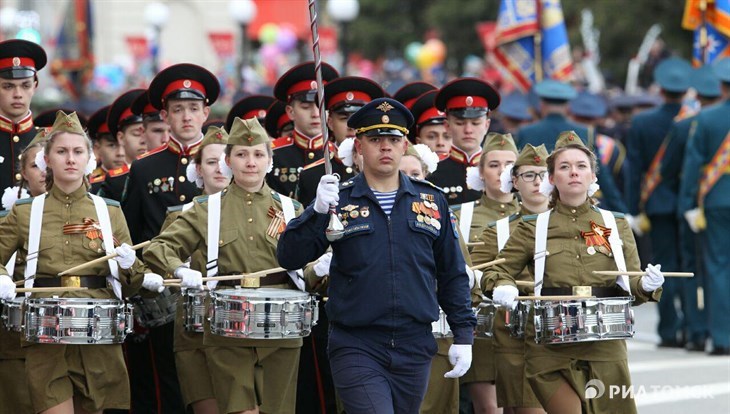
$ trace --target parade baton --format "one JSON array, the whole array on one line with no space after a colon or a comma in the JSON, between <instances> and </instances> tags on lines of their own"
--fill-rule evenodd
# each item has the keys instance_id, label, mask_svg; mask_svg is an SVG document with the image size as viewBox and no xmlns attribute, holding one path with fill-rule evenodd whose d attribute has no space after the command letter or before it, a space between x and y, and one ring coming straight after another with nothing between
<instances>
[{"instance_id":1,"label":"parade baton","mask_svg":"<svg viewBox=\"0 0 730 414\"><path fill-rule=\"evenodd\" d=\"M542 300L555 301L574 300L591 299L595 299L595 296L576 295L568 296L561 296L557 295L555 296L518 296L514 299L516 300L531 301Z\"/></svg>"},{"instance_id":2,"label":"parade baton","mask_svg":"<svg viewBox=\"0 0 730 414\"><path fill-rule=\"evenodd\" d=\"M497 264L501 264L507 260L504 258L500 258L492 261L470 267L471 270L479 270L485 268L490 267Z\"/></svg>"},{"instance_id":3,"label":"parade baton","mask_svg":"<svg viewBox=\"0 0 730 414\"><path fill-rule=\"evenodd\" d=\"M99 258L71 268L65 271L58 273L58 276L63 276L95 265L109 260L114 258L119 255L115 252ZM133 250L137 250L148 246L152 242L148 240L130 247Z\"/></svg>"},{"instance_id":4,"label":"parade baton","mask_svg":"<svg viewBox=\"0 0 730 414\"><path fill-rule=\"evenodd\" d=\"M477 242L468 242L464 243L469 247L474 246L480 246L485 245L485 242L481 241Z\"/></svg>"},{"instance_id":5,"label":"parade baton","mask_svg":"<svg viewBox=\"0 0 730 414\"><path fill-rule=\"evenodd\" d=\"M16 293L33 293L52 292L67 291L71 291L88 290L88 287L39 287L35 288L20 288L16 289Z\"/></svg>"},{"instance_id":6,"label":"parade baton","mask_svg":"<svg viewBox=\"0 0 730 414\"><path fill-rule=\"evenodd\" d=\"M317 89L317 98L324 146L323 152L325 171L325 175L332 175L332 166L330 158L326 108L324 104L324 97L323 82L321 64L321 56L319 44L319 37L317 25L317 20L318 14L316 0L309 0L309 6L310 22L313 44L313 51L315 63L315 70ZM338 240L344 235L344 226L338 217L336 210L336 205L330 205L329 214L330 217L328 226L325 231L327 239L331 242Z\"/></svg>"},{"instance_id":7,"label":"parade baton","mask_svg":"<svg viewBox=\"0 0 730 414\"><path fill-rule=\"evenodd\" d=\"M618 271L592 271L592 273L596 275L611 276L619 276L623 275L632 276L643 276L647 273L643 271L624 271L626 272ZM676 277L689 278L694 277L694 272L662 272L663 277Z\"/></svg>"}]
</instances>

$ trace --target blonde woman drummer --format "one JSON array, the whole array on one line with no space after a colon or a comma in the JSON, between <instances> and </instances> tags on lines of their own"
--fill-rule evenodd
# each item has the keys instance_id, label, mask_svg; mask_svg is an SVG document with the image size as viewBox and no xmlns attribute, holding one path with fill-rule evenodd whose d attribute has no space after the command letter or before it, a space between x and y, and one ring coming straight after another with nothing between
<instances>
[{"instance_id":1,"label":"blonde woman drummer","mask_svg":"<svg viewBox=\"0 0 730 414\"><path fill-rule=\"evenodd\" d=\"M129 246L130 239L124 216L116 203L89 194L85 176L95 168L95 161L91 154L91 143L85 134L75 113L67 115L59 110L42 156L36 157L36 163L47 169L46 183L48 194L17 202L0 227L0 263L6 263L15 251L25 263L26 287L57 287L79 285L89 289L69 292L57 291L44 296L81 297L100 299L119 299L143 286L154 290L162 286L162 277L152 274L144 274L144 267ZM24 344L26 352L26 372L34 412L46 413L99 413L105 408L129 409L129 388L121 344L98 345ZM77 275L58 277L58 273L102 256L110 252L117 252L117 258L79 271ZM0 299L15 298L15 287L4 266L0 265ZM39 252L35 257L27 252Z\"/></svg>"},{"instance_id":2,"label":"blonde woman drummer","mask_svg":"<svg viewBox=\"0 0 730 414\"><path fill-rule=\"evenodd\" d=\"M494 266L485 276L497 280L493 295L495 303L513 307L518 291L514 282L527 266L535 276L535 295L571 295L574 287L581 286L581 291L591 288L591 295L599 297L622 297L633 295L636 304L659 299L664 278L659 266L649 265L643 277L605 277L592 274L593 270L639 270L640 264L635 242L629 225L622 214L600 210L589 195L590 187L596 180L596 157L571 130L561 134L552 153L547 160L549 184L554 186L549 211L540 216L523 216L499 255L507 262ZM528 323L526 330L526 375L538 399L549 413L632 413L637 411L633 399L605 393L600 398L584 399L589 380L600 380L608 390L609 385L630 385L626 346L623 340L564 343L545 345L535 344L532 324ZM544 266L544 272L534 272L537 265ZM544 243L546 247L537 252L535 246Z\"/></svg>"},{"instance_id":3,"label":"blonde woman drummer","mask_svg":"<svg viewBox=\"0 0 730 414\"><path fill-rule=\"evenodd\" d=\"M546 179L548 154L544 144L537 147L527 144L520 153L513 167L503 172L501 191L505 193L517 191L521 199L521 210L517 213L489 224L480 237L484 244L476 246L471 254L472 262L477 265L494 260L523 216L539 213L548 210L548 197L540 192L540 184ZM498 307L495 313L493 328L493 343L495 356L497 401L499 407L511 407L516 414L535 414L544 412L524 375L524 357L525 351L524 338L513 338L505 324L506 311L504 307ZM495 282L483 276L481 285L482 291L493 291ZM525 269L519 276L518 280L533 281L531 274ZM519 290L524 294L532 294L532 288Z\"/></svg>"},{"instance_id":4,"label":"blonde woman drummer","mask_svg":"<svg viewBox=\"0 0 730 414\"><path fill-rule=\"evenodd\" d=\"M272 163L272 151L270 141L265 131L255 118L246 120L236 118L230 132L226 154L226 162L232 171L233 182L219 194L196 199L193 207L181 214L165 231L155 238L144 254L145 260L151 267L165 272L168 276L182 279L182 287L203 289L202 272L184 265L188 257L202 254L206 263L213 261L208 253L217 254L217 275L249 273L278 267L276 249L279 235L285 227L286 215L302 212L300 204L271 190L265 182L265 176ZM301 339L260 340L256 339L235 339L212 335L206 330L203 350L219 413L294 413L297 371ZM260 279L257 285L270 288L293 289L298 282L303 289L302 279L279 272ZM208 250L210 206L218 203L217 196L220 201L219 207L217 224L219 235L214 242L219 248ZM230 287L241 282L218 282L217 288ZM209 276L215 269L205 272Z\"/></svg>"},{"instance_id":5,"label":"blonde woman drummer","mask_svg":"<svg viewBox=\"0 0 730 414\"><path fill-rule=\"evenodd\" d=\"M502 172L515 162L518 152L510 134L489 133L485 139L483 151L478 167L468 167L467 172L467 183L471 189L481 191L483 196L478 200L461 204L453 209L459 220L459 229L464 239L470 242L478 242L483 230L490 223L519 211L519 202L511 193L507 194L500 191ZM474 343L473 363L470 369L460 380L467 387L476 413L498 413L495 385L496 372L491 338L478 338ZM471 291L475 307L482 299L482 292L476 283Z\"/></svg>"},{"instance_id":6,"label":"blonde woman drummer","mask_svg":"<svg viewBox=\"0 0 730 414\"><path fill-rule=\"evenodd\" d=\"M214 391L205 356L204 336L202 332L187 332L183 324L184 300L180 300L176 312L174 346L177 373L185 406L191 406L195 414L213 414L218 412ZM203 190L203 198L224 190L231 182L231 173L225 162L225 151L228 140L228 133L222 128L211 126L207 131L198 151L186 170L187 179ZM194 206L195 200L187 204L168 208L168 214L162 226L161 233L178 218L181 214ZM191 258L191 268L199 270L205 269L205 258L202 251L195 251Z\"/></svg>"},{"instance_id":7,"label":"blonde woman drummer","mask_svg":"<svg viewBox=\"0 0 730 414\"><path fill-rule=\"evenodd\" d=\"M0 414L24 414L33 412L31 401L28 391L27 378L25 372L25 352L21 345L21 334L8 329L4 326L0 326L0 384L4 384L0 389ZM41 171L35 163L35 155L42 150L46 132L44 128L40 131L23 151L20 156L21 180L18 186L5 189L2 198L2 205L4 209L0 212L0 223L5 218L14 204L20 199L36 196L45 193L45 170ZM24 261L17 262L17 255L13 255L6 266L7 274L14 274L14 280L23 280Z\"/></svg>"}]
</instances>

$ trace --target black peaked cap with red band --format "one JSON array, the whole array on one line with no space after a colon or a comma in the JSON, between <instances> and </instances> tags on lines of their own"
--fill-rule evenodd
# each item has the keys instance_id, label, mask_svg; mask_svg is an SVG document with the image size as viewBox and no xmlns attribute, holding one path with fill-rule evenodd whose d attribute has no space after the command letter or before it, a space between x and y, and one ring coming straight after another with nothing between
<instances>
[{"instance_id":1,"label":"black peaked cap with red band","mask_svg":"<svg viewBox=\"0 0 730 414\"><path fill-rule=\"evenodd\" d=\"M279 100L288 103L294 98L303 102L317 102L317 86L315 68L315 63L311 61L294 66L290 69L279 78L274 87L274 96ZM322 74L322 80L325 84L335 79L339 76L338 72L330 65L324 62L321 64Z\"/></svg>"},{"instance_id":2,"label":"black peaked cap with red band","mask_svg":"<svg viewBox=\"0 0 730 414\"><path fill-rule=\"evenodd\" d=\"M335 79L325 85L324 90L325 98L325 108L332 112L345 113L354 113L363 106L374 99L385 97L386 93L379 84L369 79L361 77L348 76Z\"/></svg>"},{"instance_id":3,"label":"black peaked cap with red band","mask_svg":"<svg viewBox=\"0 0 730 414\"><path fill-rule=\"evenodd\" d=\"M47 55L43 48L37 44L29 41L18 39L13 39L0 42L0 78L9 79L22 79L34 77L37 71L43 68L47 62Z\"/></svg>"},{"instance_id":4,"label":"black peaked cap with red band","mask_svg":"<svg viewBox=\"0 0 730 414\"><path fill-rule=\"evenodd\" d=\"M108 134L106 135L112 136L107 123L107 119L109 111L112 105L108 105L101 108L91 115L88 122L87 131L90 139L95 140L99 139L103 134Z\"/></svg>"},{"instance_id":5,"label":"black peaked cap with red band","mask_svg":"<svg viewBox=\"0 0 730 414\"><path fill-rule=\"evenodd\" d=\"M238 117L242 119L257 118L262 125L267 115L267 109L273 104L276 99L274 97L266 95L251 95L240 100L232 106L227 115L225 125L225 130L229 132L236 117Z\"/></svg>"},{"instance_id":6,"label":"black peaked cap with red band","mask_svg":"<svg viewBox=\"0 0 730 414\"><path fill-rule=\"evenodd\" d=\"M163 121L159 113L159 109L152 106L149 100L149 95L147 90L145 93L140 94L134 101L131 106L132 113L142 116L144 120L155 121Z\"/></svg>"},{"instance_id":7,"label":"black peaked cap with red band","mask_svg":"<svg viewBox=\"0 0 730 414\"><path fill-rule=\"evenodd\" d=\"M438 90L433 84L420 81L412 82L405 85L399 89L393 94L393 98L403 104L410 109L413 104L418 97L429 91Z\"/></svg>"},{"instance_id":8,"label":"black peaked cap with red band","mask_svg":"<svg viewBox=\"0 0 730 414\"><path fill-rule=\"evenodd\" d=\"M439 110L457 117L466 119L475 118L486 115L488 111L496 109L500 103L500 96L496 89L488 83L476 78L459 78L443 86L439 91L435 99L435 105Z\"/></svg>"},{"instance_id":9,"label":"black peaked cap with red band","mask_svg":"<svg viewBox=\"0 0 730 414\"><path fill-rule=\"evenodd\" d=\"M159 72L151 82L148 90L149 100L152 106L160 110L164 108L164 101L171 99L190 100L203 100L206 106L213 104L217 99L220 92L220 85L218 79L208 70L200 66L192 64L178 64L169 67Z\"/></svg>"},{"instance_id":10,"label":"black peaked cap with red band","mask_svg":"<svg viewBox=\"0 0 730 414\"><path fill-rule=\"evenodd\" d=\"M409 134L409 140L415 143L415 137L418 132L418 128L428 125L443 124L446 118L445 112L438 110L435 106L435 98L438 92L437 90L431 90L418 97L413 103L410 109L415 121L415 128L412 128Z\"/></svg>"},{"instance_id":11,"label":"black peaked cap with red band","mask_svg":"<svg viewBox=\"0 0 730 414\"><path fill-rule=\"evenodd\" d=\"M271 137L276 138L280 137L279 131L288 123L293 122L293 121L286 112L286 105L283 101L276 100L267 110L267 114L265 120L265 128L267 132Z\"/></svg>"},{"instance_id":12,"label":"black peaked cap with red band","mask_svg":"<svg viewBox=\"0 0 730 414\"><path fill-rule=\"evenodd\" d=\"M131 108L133 103L138 97L146 92L144 89L131 89L120 96L112 103L107 116L107 123L111 134L115 136L117 132L127 125L138 123L142 123L143 119L141 115L134 113Z\"/></svg>"}]
</instances>

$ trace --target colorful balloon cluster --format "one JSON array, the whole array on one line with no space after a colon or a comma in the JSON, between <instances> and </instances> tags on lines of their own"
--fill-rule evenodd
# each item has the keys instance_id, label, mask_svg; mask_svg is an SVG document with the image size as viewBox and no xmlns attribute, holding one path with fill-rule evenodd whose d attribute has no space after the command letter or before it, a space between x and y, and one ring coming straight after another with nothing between
<instances>
[{"instance_id":1,"label":"colorful balloon cluster","mask_svg":"<svg viewBox=\"0 0 730 414\"><path fill-rule=\"evenodd\" d=\"M294 50L297 47L298 39L296 32L292 26L286 23L278 25L275 23L265 23L258 29L258 39L262 44L260 51L262 61L267 65L275 65L279 57Z\"/></svg>"},{"instance_id":2,"label":"colorful balloon cluster","mask_svg":"<svg viewBox=\"0 0 730 414\"><path fill-rule=\"evenodd\" d=\"M435 39L430 39L424 43L416 42L412 42L405 47L405 56L408 60L410 62L420 69L429 69L437 65L443 64L446 56L446 46L441 40L433 38Z\"/></svg>"}]
</instances>

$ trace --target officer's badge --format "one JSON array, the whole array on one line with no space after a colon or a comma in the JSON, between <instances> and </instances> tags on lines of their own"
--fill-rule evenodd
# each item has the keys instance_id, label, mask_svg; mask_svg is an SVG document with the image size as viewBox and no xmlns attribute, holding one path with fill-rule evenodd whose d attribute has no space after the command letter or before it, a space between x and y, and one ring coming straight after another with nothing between
<instances>
[{"instance_id":1,"label":"officer's badge","mask_svg":"<svg viewBox=\"0 0 730 414\"><path fill-rule=\"evenodd\" d=\"M189 80L187 79L183 81L183 87L186 88L190 88L192 86L192 82Z\"/></svg>"},{"instance_id":2,"label":"officer's badge","mask_svg":"<svg viewBox=\"0 0 730 414\"><path fill-rule=\"evenodd\" d=\"M612 251L608 239L611 233L611 229L597 224L593 221L590 221L591 231L587 232L581 231L581 236L586 240L587 250L588 254L593 255L597 251L606 255L612 258Z\"/></svg>"},{"instance_id":3,"label":"officer's badge","mask_svg":"<svg viewBox=\"0 0 730 414\"><path fill-rule=\"evenodd\" d=\"M467 107L471 107L472 106L474 101L472 96L467 96L465 100L465 103Z\"/></svg>"},{"instance_id":4,"label":"officer's badge","mask_svg":"<svg viewBox=\"0 0 730 414\"><path fill-rule=\"evenodd\" d=\"M391 104L387 102L384 102L377 106L378 107L376 108L382 112L387 112L394 109L394 108Z\"/></svg>"},{"instance_id":5,"label":"officer's badge","mask_svg":"<svg viewBox=\"0 0 730 414\"><path fill-rule=\"evenodd\" d=\"M381 118L382 123L387 124L389 123L389 117L387 115L383 115Z\"/></svg>"},{"instance_id":6,"label":"officer's badge","mask_svg":"<svg viewBox=\"0 0 730 414\"><path fill-rule=\"evenodd\" d=\"M354 98L354 96L353 92L347 92L346 97L345 97L347 101L352 101Z\"/></svg>"},{"instance_id":7,"label":"officer's badge","mask_svg":"<svg viewBox=\"0 0 730 414\"><path fill-rule=\"evenodd\" d=\"M19 57L14 57L12 60L12 61L13 66L17 66L16 67L21 65L21 61Z\"/></svg>"},{"instance_id":8,"label":"officer's badge","mask_svg":"<svg viewBox=\"0 0 730 414\"><path fill-rule=\"evenodd\" d=\"M270 206L267 215L272 219L266 231L267 235L278 240L280 236L284 231L286 227L286 223L284 213L280 210L276 209Z\"/></svg>"},{"instance_id":9,"label":"officer's badge","mask_svg":"<svg viewBox=\"0 0 730 414\"><path fill-rule=\"evenodd\" d=\"M360 209L360 216L364 218L367 218L370 214L369 207L365 206Z\"/></svg>"}]
</instances>

